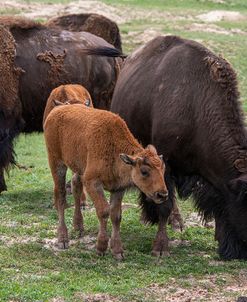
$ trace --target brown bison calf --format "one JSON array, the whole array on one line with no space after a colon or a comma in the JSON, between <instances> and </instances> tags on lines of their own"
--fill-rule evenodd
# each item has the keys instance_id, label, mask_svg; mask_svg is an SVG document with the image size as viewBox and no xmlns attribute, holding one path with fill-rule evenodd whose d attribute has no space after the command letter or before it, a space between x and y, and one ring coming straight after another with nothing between
<instances>
[{"instance_id":1,"label":"brown bison calf","mask_svg":"<svg viewBox=\"0 0 247 302\"><path fill-rule=\"evenodd\" d=\"M83 229L83 219L80 207L80 198L84 185L95 206L100 225L96 247L98 254L103 255L108 247L107 224L109 214L112 222L112 233L110 244L114 258L123 259L123 250L120 236L121 204L125 189L135 186L159 204L166 200L168 195L163 175L165 168L162 158L158 156L155 147L149 145L144 149L131 134L126 124L119 116L107 111L90 108L76 104L68 106L59 106L51 111L44 124L44 132L48 155L49 163L54 182L54 196L59 218L58 235L58 244L60 248L68 248L68 233L64 218L64 213L66 201L65 182L67 167L75 173L73 177L73 195L75 200L74 227L81 236ZM104 189L110 191L110 207L104 195ZM154 241L154 248L158 246L159 242Z\"/></svg>"},{"instance_id":2,"label":"brown bison calf","mask_svg":"<svg viewBox=\"0 0 247 302\"><path fill-rule=\"evenodd\" d=\"M93 107L93 105L91 97L89 93L86 88L81 85L77 84L68 84L64 85L60 85L58 88L53 89L47 101L43 117L43 125L48 115L54 107L59 106L57 105L76 104L80 104L84 105L88 107ZM84 192L82 190L81 201L81 207L82 205L84 209L86 205L86 196ZM70 192L71 192L71 182L69 181L66 185L66 190Z\"/></svg>"}]
</instances>

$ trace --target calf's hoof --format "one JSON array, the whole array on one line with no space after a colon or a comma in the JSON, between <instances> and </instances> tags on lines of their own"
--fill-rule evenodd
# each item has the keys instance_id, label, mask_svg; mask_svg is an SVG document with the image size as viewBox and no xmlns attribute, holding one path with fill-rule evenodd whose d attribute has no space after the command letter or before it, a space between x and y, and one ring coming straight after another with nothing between
<instances>
[{"instance_id":1,"label":"calf's hoof","mask_svg":"<svg viewBox=\"0 0 247 302\"><path fill-rule=\"evenodd\" d=\"M58 241L57 246L58 248L62 250L67 249L68 249L69 245L69 242L64 240L65 241Z\"/></svg>"},{"instance_id":2,"label":"calf's hoof","mask_svg":"<svg viewBox=\"0 0 247 302\"><path fill-rule=\"evenodd\" d=\"M170 256L170 255L169 251L152 250L152 251L151 255L155 257L166 257Z\"/></svg>"},{"instance_id":3,"label":"calf's hoof","mask_svg":"<svg viewBox=\"0 0 247 302\"><path fill-rule=\"evenodd\" d=\"M100 255L104 255L108 247L108 240L99 240L98 238L96 245L97 254Z\"/></svg>"},{"instance_id":4,"label":"calf's hoof","mask_svg":"<svg viewBox=\"0 0 247 302\"><path fill-rule=\"evenodd\" d=\"M118 261L120 261L124 260L124 256L123 252L119 253L113 253L113 257Z\"/></svg>"}]
</instances>

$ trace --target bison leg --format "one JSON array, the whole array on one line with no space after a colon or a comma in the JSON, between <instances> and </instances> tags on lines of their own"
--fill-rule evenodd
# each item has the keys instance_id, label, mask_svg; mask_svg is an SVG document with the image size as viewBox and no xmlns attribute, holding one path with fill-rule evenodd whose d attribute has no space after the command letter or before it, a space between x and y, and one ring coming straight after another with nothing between
<instances>
[{"instance_id":1,"label":"bison leg","mask_svg":"<svg viewBox=\"0 0 247 302\"><path fill-rule=\"evenodd\" d=\"M66 197L65 182L67 167L64 165L53 165L50 161L50 165L53 178L54 182L54 198L55 206L58 212L59 223L57 231L58 233L58 247L62 249L64 249L68 248L68 233L64 217L64 213L66 206Z\"/></svg>"},{"instance_id":2,"label":"bison leg","mask_svg":"<svg viewBox=\"0 0 247 302\"><path fill-rule=\"evenodd\" d=\"M86 173L85 174L83 181L85 187L95 206L100 225L99 230L96 247L97 253L100 255L104 255L106 250L107 250L108 244L107 226L108 218L109 218L110 208L108 203L105 198L102 184L98 181L94 179L88 179Z\"/></svg>"},{"instance_id":3,"label":"bison leg","mask_svg":"<svg viewBox=\"0 0 247 302\"><path fill-rule=\"evenodd\" d=\"M7 188L4 177L4 171L1 167L0 172L0 193L4 191L7 191Z\"/></svg>"},{"instance_id":4,"label":"bison leg","mask_svg":"<svg viewBox=\"0 0 247 302\"><path fill-rule=\"evenodd\" d=\"M75 231L77 231L79 233L79 237L81 237L83 232L83 217L81 211L81 195L83 191L83 185L81 180L81 176L79 174L75 173L72 178L72 192L75 202L75 208L73 220L73 224Z\"/></svg>"},{"instance_id":5,"label":"bison leg","mask_svg":"<svg viewBox=\"0 0 247 302\"><path fill-rule=\"evenodd\" d=\"M123 249L121 240L120 235L120 227L122 211L121 206L122 200L124 193L124 191L119 191L121 192L117 192L111 193L110 202L110 216L112 223L112 233L110 243L111 248L113 256L118 260L122 260L123 258Z\"/></svg>"},{"instance_id":6,"label":"bison leg","mask_svg":"<svg viewBox=\"0 0 247 302\"><path fill-rule=\"evenodd\" d=\"M157 257L162 256L168 256L169 254L168 242L169 242L166 230L166 221L162 219L160 219L158 223L158 230L155 239L153 243L152 255Z\"/></svg>"},{"instance_id":7,"label":"bison leg","mask_svg":"<svg viewBox=\"0 0 247 302\"><path fill-rule=\"evenodd\" d=\"M182 232L184 228L184 225L183 220L181 215L177 204L176 197L174 196L173 204L173 208L170 217L169 215L168 223L173 227L171 228L175 231L179 231L180 230Z\"/></svg>"}]
</instances>

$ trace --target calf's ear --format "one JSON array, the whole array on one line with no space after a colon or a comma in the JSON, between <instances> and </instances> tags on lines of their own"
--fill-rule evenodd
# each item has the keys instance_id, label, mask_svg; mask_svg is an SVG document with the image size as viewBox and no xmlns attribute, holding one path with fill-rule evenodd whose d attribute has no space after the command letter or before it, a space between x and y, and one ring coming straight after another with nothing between
<instances>
[{"instance_id":1,"label":"calf's ear","mask_svg":"<svg viewBox=\"0 0 247 302\"><path fill-rule=\"evenodd\" d=\"M157 154L157 150L156 149L153 145L149 144L150 145L147 145L146 149L147 149L156 154Z\"/></svg>"},{"instance_id":2,"label":"calf's ear","mask_svg":"<svg viewBox=\"0 0 247 302\"><path fill-rule=\"evenodd\" d=\"M54 99L53 102L55 106L58 106L63 105L65 104L59 101Z\"/></svg>"},{"instance_id":3,"label":"calf's ear","mask_svg":"<svg viewBox=\"0 0 247 302\"><path fill-rule=\"evenodd\" d=\"M125 163L129 165L135 166L134 165L136 164L136 160L135 160L130 156L126 154L122 153L119 155L121 160Z\"/></svg>"}]
</instances>

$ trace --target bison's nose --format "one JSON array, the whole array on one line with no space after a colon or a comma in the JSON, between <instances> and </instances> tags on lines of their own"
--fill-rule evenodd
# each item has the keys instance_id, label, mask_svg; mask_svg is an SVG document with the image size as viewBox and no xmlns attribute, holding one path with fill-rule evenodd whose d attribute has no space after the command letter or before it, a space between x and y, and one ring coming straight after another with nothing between
<instances>
[{"instance_id":1,"label":"bison's nose","mask_svg":"<svg viewBox=\"0 0 247 302\"><path fill-rule=\"evenodd\" d=\"M167 200L168 196L168 192L166 191L159 191L155 193L155 197L158 199Z\"/></svg>"}]
</instances>

